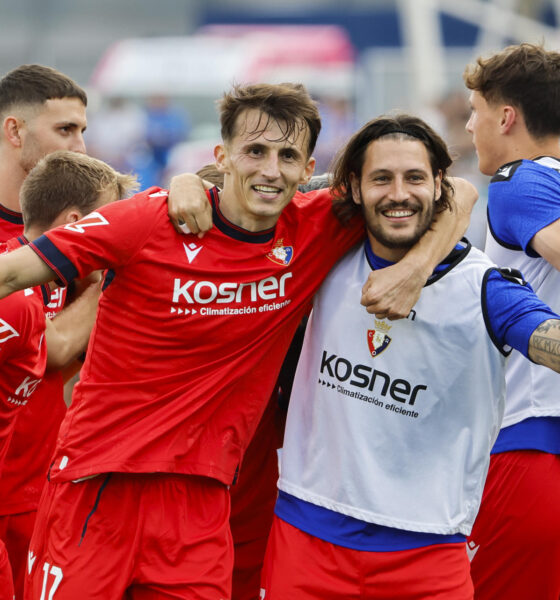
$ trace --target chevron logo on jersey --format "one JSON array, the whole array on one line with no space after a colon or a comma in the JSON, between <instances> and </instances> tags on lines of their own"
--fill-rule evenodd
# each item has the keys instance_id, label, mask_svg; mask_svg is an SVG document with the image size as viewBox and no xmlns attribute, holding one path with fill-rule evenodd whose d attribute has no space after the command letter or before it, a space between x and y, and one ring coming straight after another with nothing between
<instances>
[{"instance_id":1,"label":"chevron logo on jersey","mask_svg":"<svg viewBox=\"0 0 560 600\"><path fill-rule=\"evenodd\" d=\"M65 225L64 228L79 233L84 233L85 228L90 227L104 225L108 225L109 223L104 216L97 212L93 212L78 221L71 223Z\"/></svg>"},{"instance_id":2,"label":"chevron logo on jersey","mask_svg":"<svg viewBox=\"0 0 560 600\"><path fill-rule=\"evenodd\" d=\"M11 338L19 336L19 333L10 325L6 322L0 318L0 344L5 342Z\"/></svg>"},{"instance_id":3,"label":"chevron logo on jersey","mask_svg":"<svg viewBox=\"0 0 560 600\"><path fill-rule=\"evenodd\" d=\"M391 338L386 334L392 327L382 321L375 320L376 330L368 330L367 335L368 348L372 357L375 357L385 350L391 342Z\"/></svg>"},{"instance_id":4,"label":"chevron logo on jersey","mask_svg":"<svg viewBox=\"0 0 560 600\"><path fill-rule=\"evenodd\" d=\"M284 246L282 237L276 241L274 246L270 252L265 256L270 260L276 264L285 266L289 265L292 259L293 255L293 247L289 246Z\"/></svg>"}]
</instances>

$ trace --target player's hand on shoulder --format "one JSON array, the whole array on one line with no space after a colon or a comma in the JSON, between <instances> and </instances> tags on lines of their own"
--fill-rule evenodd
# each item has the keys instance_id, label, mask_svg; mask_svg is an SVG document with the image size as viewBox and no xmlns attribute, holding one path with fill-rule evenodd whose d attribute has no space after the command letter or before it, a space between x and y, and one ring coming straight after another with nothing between
<instances>
[{"instance_id":1,"label":"player's hand on shoulder","mask_svg":"<svg viewBox=\"0 0 560 600\"><path fill-rule=\"evenodd\" d=\"M381 269L372 271L362 289L361 304L365 306L367 311L379 318L385 318L392 320L406 318L417 301L427 278L421 271L412 264L403 259L394 265Z\"/></svg>"},{"instance_id":2,"label":"player's hand on shoulder","mask_svg":"<svg viewBox=\"0 0 560 600\"><path fill-rule=\"evenodd\" d=\"M202 237L212 226L212 209L207 197L203 181L195 174L185 173L173 177L170 181L168 203L168 210L169 216L176 230L180 233L192 233Z\"/></svg>"}]
</instances>

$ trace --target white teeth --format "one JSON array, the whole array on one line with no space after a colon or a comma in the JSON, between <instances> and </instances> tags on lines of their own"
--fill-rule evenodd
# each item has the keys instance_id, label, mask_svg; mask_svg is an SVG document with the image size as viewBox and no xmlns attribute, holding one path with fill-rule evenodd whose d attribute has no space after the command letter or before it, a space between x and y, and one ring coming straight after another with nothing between
<instances>
[{"instance_id":1,"label":"white teeth","mask_svg":"<svg viewBox=\"0 0 560 600\"><path fill-rule=\"evenodd\" d=\"M279 188L270 186L262 185L256 185L254 186L253 186L256 191L266 193L277 193L280 191Z\"/></svg>"},{"instance_id":2,"label":"white teeth","mask_svg":"<svg viewBox=\"0 0 560 600\"><path fill-rule=\"evenodd\" d=\"M391 211L384 211L384 216L395 218L412 216L414 213L414 211L406 210L395 210Z\"/></svg>"}]
</instances>

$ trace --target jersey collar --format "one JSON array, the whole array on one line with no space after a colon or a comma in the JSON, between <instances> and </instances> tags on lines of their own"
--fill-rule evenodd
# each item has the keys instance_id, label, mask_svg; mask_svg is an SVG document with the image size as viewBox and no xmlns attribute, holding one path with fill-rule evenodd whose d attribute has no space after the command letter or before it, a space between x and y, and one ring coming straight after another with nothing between
<instances>
[{"instance_id":1,"label":"jersey collar","mask_svg":"<svg viewBox=\"0 0 560 600\"><path fill-rule=\"evenodd\" d=\"M274 238L275 227L261 231L255 232L251 232L240 227L230 222L221 212L219 208L219 189L215 187L208 191L213 213L213 223L220 231L229 237L241 241L258 244L269 242Z\"/></svg>"}]
</instances>

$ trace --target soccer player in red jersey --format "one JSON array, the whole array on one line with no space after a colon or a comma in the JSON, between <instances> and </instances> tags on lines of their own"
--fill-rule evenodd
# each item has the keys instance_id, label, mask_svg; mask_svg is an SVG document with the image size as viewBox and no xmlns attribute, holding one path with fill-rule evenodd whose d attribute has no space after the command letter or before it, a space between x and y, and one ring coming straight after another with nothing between
<instances>
[{"instance_id":1,"label":"soccer player in red jersey","mask_svg":"<svg viewBox=\"0 0 560 600\"><path fill-rule=\"evenodd\" d=\"M12 432L16 411L25 405L41 380L46 366L46 346L44 342L45 322L41 292L38 288L18 292L0 301L0 368L2 375L0 379L0 465L4 460ZM0 534L0 600L12 600L14 593L12 578L12 571L5 546Z\"/></svg>"},{"instance_id":2,"label":"soccer player in red jersey","mask_svg":"<svg viewBox=\"0 0 560 600\"><path fill-rule=\"evenodd\" d=\"M61 430L30 546L26 598L38 598L46 592L57 599L173 597L223 599L230 597L232 555L228 491L247 446L274 387L286 350L314 292L332 265L363 235L361 221L342 227L332 212L329 191L319 191L303 196L295 190L312 175L314 162L311 156L320 127L318 110L302 86L243 86L226 95L221 103L222 143L215 150L217 167L224 173L224 190L211 192L214 226L203 239L176 232L167 217L167 193L154 187L130 199L107 206L72 226L49 232L34 243L0 259L0 294L56 278L64 282L103 267L111 270L112 280L103 293L81 378ZM417 252L423 269L431 269L458 236L455 229L446 240L431 234ZM424 255L426 247L439 249L437 257Z\"/></svg>"},{"instance_id":3,"label":"soccer player in red jersey","mask_svg":"<svg viewBox=\"0 0 560 600\"><path fill-rule=\"evenodd\" d=\"M52 425L49 415L57 412L58 399L56 386L49 385L49 381L57 381L48 370L44 378L46 345L51 359L62 352L68 357L68 349L59 346L63 341L51 334L45 345L41 343L45 329L45 310L52 302L52 292L48 289L20 292L0 301L4 318L9 314L8 323L4 328L4 343L0 357L2 361L2 391L10 406L18 409L17 418L11 410L6 422L10 435L14 428L14 417L18 437L7 435L1 437L10 445L0 476L0 505L3 509L3 515L0 519L0 537L6 542L14 576L16 599L23 596L23 577L27 561L27 549L32 530L39 493L44 483L47 467L40 462L50 460L58 427L56 423L53 431L42 426L40 417ZM118 173L101 161L69 151L57 151L42 159L25 180L20 194L25 226L24 234L0 245L0 250L10 251L28 243L50 228L75 222L93 210L128 193L137 184L134 177ZM72 344L82 351L92 326L97 296L92 290L88 295L88 305L82 299L64 310L51 326L48 319L46 324L55 331L65 326L75 338ZM27 465L29 457L25 446L37 447L40 442L42 456L35 464ZM32 403L39 402L39 409L27 410L27 394L34 392ZM58 366L65 366L69 360L59 357ZM28 383L15 387L18 393L14 394L12 388L21 380Z\"/></svg>"},{"instance_id":4,"label":"soccer player in red jersey","mask_svg":"<svg viewBox=\"0 0 560 600\"><path fill-rule=\"evenodd\" d=\"M83 133L86 127L86 112L87 96L83 89L67 76L49 67L33 64L17 67L0 79L0 119L3 127L0 136L0 180L2 187L0 194L0 243L23 234L23 219L19 199L21 184L38 160L50 152L60 149L85 152ZM17 600L23 597L23 573L27 557L27 547L31 534L37 505L60 423L66 411L63 395L63 380L60 371L50 370L45 375L34 396L35 401L22 408L25 418L17 418L0 483L0 516L5 516L0 527L10 553L15 580L15 594ZM51 319L64 307L66 288L56 288L44 312ZM20 554L24 558L15 563ZM49 410L44 409L48 402Z\"/></svg>"},{"instance_id":5,"label":"soccer player in red jersey","mask_svg":"<svg viewBox=\"0 0 560 600\"><path fill-rule=\"evenodd\" d=\"M21 234L23 223L19 201L19 193L22 182L41 157L54 150L63 149L85 153L83 134L86 128L86 113L87 97L84 91L71 79L54 69L40 65L23 65L6 74L0 81L0 120L2 124L2 133L0 137L0 180L2 187L0 198L0 242Z\"/></svg>"}]
</instances>

